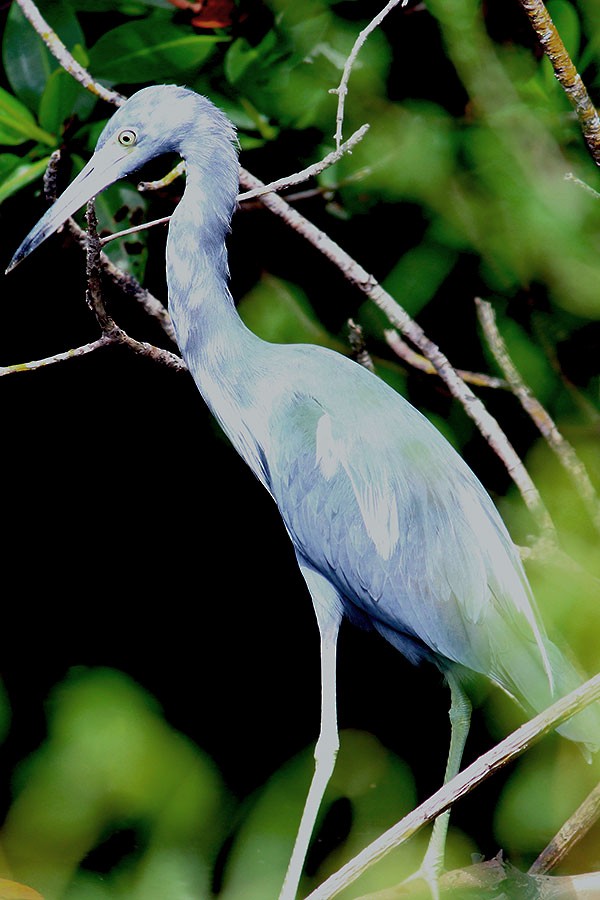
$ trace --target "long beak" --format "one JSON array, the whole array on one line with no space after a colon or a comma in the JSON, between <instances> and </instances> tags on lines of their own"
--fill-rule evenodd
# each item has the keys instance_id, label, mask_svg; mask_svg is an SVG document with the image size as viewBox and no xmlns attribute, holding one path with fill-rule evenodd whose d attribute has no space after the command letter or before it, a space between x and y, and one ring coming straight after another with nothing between
<instances>
[{"instance_id":1,"label":"long beak","mask_svg":"<svg viewBox=\"0 0 600 900\"><path fill-rule=\"evenodd\" d=\"M124 157L129 154L123 153L123 148L116 152L114 147L106 147L94 154L79 174L33 228L16 251L6 271L7 274L48 237L56 231L63 223L88 201L125 174L134 166L123 166Z\"/></svg>"}]
</instances>

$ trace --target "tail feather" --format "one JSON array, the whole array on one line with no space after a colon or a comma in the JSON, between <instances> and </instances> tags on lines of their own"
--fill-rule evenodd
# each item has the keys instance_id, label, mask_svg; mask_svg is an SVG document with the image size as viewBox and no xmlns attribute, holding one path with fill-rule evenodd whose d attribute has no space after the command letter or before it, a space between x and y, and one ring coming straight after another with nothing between
<instances>
[{"instance_id":1,"label":"tail feather","mask_svg":"<svg viewBox=\"0 0 600 900\"><path fill-rule=\"evenodd\" d=\"M585 677L570 661L558 647L544 635L542 637L545 653L535 652L521 653L505 657L502 666L503 671L500 682L524 707L529 713L537 714L582 684ZM595 702L559 726L556 730L564 737L581 745L582 750L586 756L600 749L600 702ZM549 663L552 678L548 677L547 669Z\"/></svg>"}]
</instances>

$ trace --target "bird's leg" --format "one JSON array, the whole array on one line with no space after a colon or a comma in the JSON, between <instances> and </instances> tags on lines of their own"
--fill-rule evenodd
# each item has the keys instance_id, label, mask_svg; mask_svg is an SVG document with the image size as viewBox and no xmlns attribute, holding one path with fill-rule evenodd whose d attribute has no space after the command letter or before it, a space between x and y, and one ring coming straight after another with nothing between
<instances>
[{"instance_id":1,"label":"bird's leg","mask_svg":"<svg viewBox=\"0 0 600 900\"><path fill-rule=\"evenodd\" d=\"M451 729L450 745L444 780L445 785L459 772L464 749L470 726L471 712L471 703L453 672L445 672L451 693L451 704L449 714ZM427 850L419 870L407 880L422 878L428 884L433 900L439 900L439 879L443 866L446 840L449 824L450 808L439 815L435 821Z\"/></svg>"},{"instance_id":2,"label":"bird's leg","mask_svg":"<svg viewBox=\"0 0 600 900\"><path fill-rule=\"evenodd\" d=\"M279 900L295 900L307 852L322 799L334 768L339 745L336 704L336 653L338 632L342 615L338 598L329 584L319 574L300 565L312 596L320 632L321 656L321 716L320 731L314 754L315 768L303 811L292 854L288 867Z\"/></svg>"}]
</instances>

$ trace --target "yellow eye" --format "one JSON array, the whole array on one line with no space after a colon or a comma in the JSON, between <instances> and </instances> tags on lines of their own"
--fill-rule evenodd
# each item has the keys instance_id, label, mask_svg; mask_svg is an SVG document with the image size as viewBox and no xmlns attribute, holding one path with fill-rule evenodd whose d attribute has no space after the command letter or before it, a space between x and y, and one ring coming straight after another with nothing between
<instances>
[{"instance_id":1,"label":"yellow eye","mask_svg":"<svg viewBox=\"0 0 600 900\"><path fill-rule=\"evenodd\" d=\"M130 129L126 129L119 133L118 138L119 143L124 146L127 147L133 146L137 142L137 137L136 132Z\"/></svg>"}]
</instances>

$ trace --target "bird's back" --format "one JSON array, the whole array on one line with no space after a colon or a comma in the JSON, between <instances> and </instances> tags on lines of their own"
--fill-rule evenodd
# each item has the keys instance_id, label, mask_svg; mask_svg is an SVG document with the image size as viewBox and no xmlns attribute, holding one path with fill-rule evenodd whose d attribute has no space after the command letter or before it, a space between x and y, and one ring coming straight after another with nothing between
<instances>
[{"instance_id":1,"label":"bird's back","mask_svg":"<svg viewBox=\"0 0 600 900\"><path fill-rule=\"evenodd\" d=\"M271 408L267 449L269 485L299 555L328 579L337 590L347 615L359 624L375 628L413 662L430 659L443 669L453 665L487 675L531 712L539 711L580 683L582 678L546 636L538 617L520 558L492 501L472 471L441 434L408 402L361 366L321 348L298 346L280 348L292 375L293 389L281 391ZM600 711L587 709L561 728L568 738L600 746Z\"/></svg>"}]
</instances>

